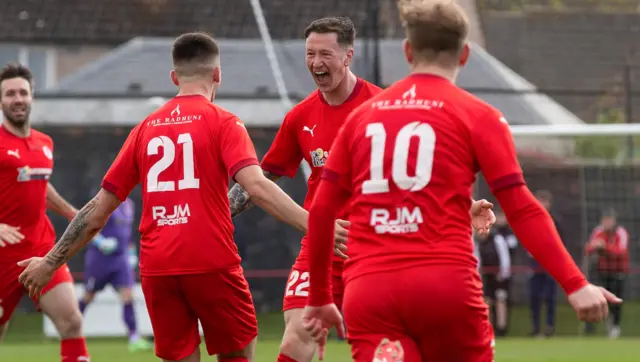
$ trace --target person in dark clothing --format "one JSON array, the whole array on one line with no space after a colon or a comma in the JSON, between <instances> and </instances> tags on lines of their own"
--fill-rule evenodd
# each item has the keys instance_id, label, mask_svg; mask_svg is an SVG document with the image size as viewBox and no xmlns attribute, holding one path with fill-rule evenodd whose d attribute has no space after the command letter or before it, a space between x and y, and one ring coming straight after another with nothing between
<instances>
[{"instance_id":1,"label":"person in dark clothing","mask_svg":"<svg viewBox=\"0 0 640 362\"><path fill-rule=\"evenodd\" d=\"M623 295L625 280L629 271L629 252L628 248L629 240L629 235L626 229L617 223L616 214L615 210L608 209L603 211L600 225L594 228L586 248L586 255L592 257L598 257L598 262L597 271L598 279L602 284L606 288L619 296ZM610 338L614 339L619 337L621 332L620 328L621 316L621 305L610 305L611 317L608 327L608 334ZM587 332L591 331L587 328Z\"/></svg>"},{"instance_id":2,"label":"person in dark clothing","mask_svg":"<svg viewBox=\"0 0 640 362\"><path fill-rule=\"evenodd\" d=\"M491 310L491 322L494 327L496 337L506 336L508 321L508 299L509 283L511 276L511 262L509 248L505 237L499 233L497 228L493 228L486 237L478 236L478 250L480 262L483 272L483 282L485 298Z\"/></svg>"},{"instance_id":3,"label":"person in dark clothing","mask_svg":"<svg viewBox=\"0 0 640 362\"><path fill-rule=\"evenodd\" d=\"M533 272L529 282L530 298L530 306L532 329L530 334L533 336L540 336L540 324L542 304L546 304L546 327L544 333L546 337L552 336L555 332L556 285L556 283L550 275L532 258L530 258L530 266ZM536 197L545 209L549 212L552 205L552 194L546 190L540 190L536 192ZM552 216L555 226L562 240L562 231L556 218Z\"/></svg>"}]
</instances>

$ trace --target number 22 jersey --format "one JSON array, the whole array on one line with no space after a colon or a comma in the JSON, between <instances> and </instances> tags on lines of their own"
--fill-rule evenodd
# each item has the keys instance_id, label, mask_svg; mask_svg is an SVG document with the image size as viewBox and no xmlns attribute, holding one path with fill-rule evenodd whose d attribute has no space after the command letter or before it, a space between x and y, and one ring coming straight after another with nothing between
<instances>
[{"instance_id":1,"label":"number 22 jersey","mask_svg":"<svg viewBox=\"0 0 640 362\"><path fill-rule=\"evenodd\" d=\"M131 132L117 157L102 182L102 187L124 201L131 190L140 182L142 186L142 215L139 229L141 234L140 271L143 276L164 275L196 274L235 268L241 263L233 237L234 230L230 215L228 196L229 178L234 176L239 170L250 165L258 165L255 149L243 124L236 116L214 104L201 95L188 95L174 98L149 116Z\"/></svg>"},{"instance_id":2,"label":"number 22 jersey","mask_svg":"<svg viewBox=\"0 0 640 362\"><path fill-rule=\"evenodd\" d=\"M495 191L524 182L508 126L499 111L457 87L448 80L429 74L414 74L397 83L361 106L352 113L337 137L323 174L323 179L336 183L352 193L349 242L349 258L345 263L345 283L360 275L404 269L412 266L435 265L456 265L476 269L477 261L473 254L469 209L471 205L472 189L476 174L481 168L490 187Z\"/></svg>"}]
</instances>

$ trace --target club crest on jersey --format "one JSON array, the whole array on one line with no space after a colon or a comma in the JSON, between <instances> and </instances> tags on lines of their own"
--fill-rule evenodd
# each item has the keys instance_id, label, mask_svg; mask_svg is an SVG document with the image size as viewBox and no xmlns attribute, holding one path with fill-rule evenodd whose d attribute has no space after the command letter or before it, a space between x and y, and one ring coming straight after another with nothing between
<instances>
[{"instance_id":1,"label":"club crest on jersey","mask_svg":"<svg viewBox=\"0 0 640 362\"><path fill-rule=\"evenodd\" d=\"M50 160L54 159L53 158L53 155L52 150L46 145L42 147L42 150L45 156L46 157Z\"/></svg>"},{"instance_id":2,"label":"club crest on jersey","mask_svg":"<svg viewBox=\"0 0 640 362\"><path fill-rule=\"evenodd\" d=\"M404 362L404 351L400 341L391 341L387 338L383 338L381 342L376 349L374 357L372 362Z\"/></svg>"},{"instance_id":3,"label":"club crest on jersey","mask_svg":"<svg viewBox=\"0 0 640 362\"><path fill-rule=\"evenodd\" d=\"M52 170L51 168L30 168L28 165L23 167L17 168L18 173L17 180L19 182L25 182L37 180L49 180Z\"/></svg>"},{"instance_id":4,"label":"club crest on jersey","mask_svg":"<svg viewBox=\"0 0 640 362\"><path fill-rule=\"evenodd\" d=\"M319 148L315 150L310 152L311 159L312 161L312 165L315 167L322 167L324 166L329 155L329 151L325 151L321 148Z\"/></svg>"}]
</instances>

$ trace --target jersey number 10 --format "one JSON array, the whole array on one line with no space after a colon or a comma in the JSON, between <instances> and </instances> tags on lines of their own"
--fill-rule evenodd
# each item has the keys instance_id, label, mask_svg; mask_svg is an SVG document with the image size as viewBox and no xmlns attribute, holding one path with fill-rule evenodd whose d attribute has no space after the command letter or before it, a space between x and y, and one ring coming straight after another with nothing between
<instances>
[{"instance_id":1,"label":"jersey number 10","mask_svg":"<svg viewBox=\"0 0 640 362\"><path fill-rule=\"evenodd\" d=\"M175 191L175 181L158 181L159 175L174 163L175 157L175 144L168 136L159 136L151 139L147 146L147 155L157 155L161 146L163 149L163 156L154 164L150 168L147 175L147 192L154 192ZM190 133L179 134L177 143L183 147L183 179L178 181L178 190L189 189L199 189L199 179L195 178L193 142Z\"/></svg>"},{"instance_id":2,"label":"jersey number 10","mask_svg":"<svg viewBox=\"0 0 640 362\"><path fill-rule=\"evenodd\" d=\"M432 174L436 137L433 128L428 124L416 121L405 125L396 136L391 168L391 175L394 182L399 189L414 192L422 190L430 181ZM373 194L389 192L389 180L384 178L384 161L387 135L383 123L372 123L367 125L366 134L371 140L370 179L363 182L362 187L362 194ZM418 137L418 145L415 176L408 176L408 161L410 142L413 137Z\"/></svg>"}]
</instances>

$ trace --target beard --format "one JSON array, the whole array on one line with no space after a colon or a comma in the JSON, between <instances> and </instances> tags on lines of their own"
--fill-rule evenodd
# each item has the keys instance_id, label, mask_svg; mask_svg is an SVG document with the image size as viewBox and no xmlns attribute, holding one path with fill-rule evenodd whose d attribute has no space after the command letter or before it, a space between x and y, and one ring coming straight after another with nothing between
<instances>
[{"instance_id":1,"label":"beard","mask_svg":"<svg viewBox=\"0 0 640 362\"><path fill-rule=\"evenodd\" d=\"M5 119L12 125L18 128L22 128L27 124L28 124L31 108L27 105L24 115L16 116L12 116L10 108L8 111L3 108L2 112L4 116Z\"/></svg>"}]
</instances>

